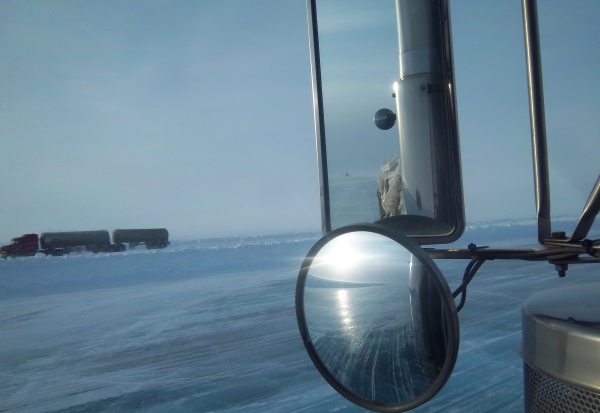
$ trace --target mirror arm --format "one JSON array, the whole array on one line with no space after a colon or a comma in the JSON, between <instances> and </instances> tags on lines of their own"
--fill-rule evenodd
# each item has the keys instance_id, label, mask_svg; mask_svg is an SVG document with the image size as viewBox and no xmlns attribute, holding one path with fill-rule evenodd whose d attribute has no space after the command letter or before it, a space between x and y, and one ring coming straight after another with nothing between
<instances>
[{"instance_id":1,"label":"mirror arm","mask_svg":"<svg viewBox=\"0 0 600 413\"><path fill-rule=\"evenodd\" d=\"M594 222L596 216L600 211L600 174L583 209L581 216L569 241L570 242L575 242L580 241L586 237Z\"/></svg>"},{"instance_id":2,"label":"mirror arm","mask_svg":"<svg viewBox=\"0 0 600 413\"><path fill-rule=\"evenodd\" d=\"M568 268L568 264L600 263L600 240L589 240L585 239L578 245L568 244L564 241L562 246L545 246L541 248L531 249L490 249L486 246L478 248L474 243L469 244L468 249L458 249L446 250L424 249L432 259L471 259L465 270L462 283L453 293L455 300L460 294L460 301L456 308L459 313L466 303L467 287L473 279L479 269L487 260L502 259L514 259L534 261L547 261L554 265L560 277L564 277ZM584 252L593 258L582 259L578 256Z\"/></svg>"},{"instance_id":3,"label":"mirror arm","mask_svg":"<svg viewBox=\"0 0 600 413\"><path fill-rule=\"evenodd\" d=\"M325 129L323 113L322 87L321 68L319 38L315 0L307 0L308 36L309 40L311 67L310 65L312 85L313 111L317 151L317 155L318 171L324 171L328 170L327 159L327 151L325 139ZM324 234L331 231L331 218L329 188L329 176L325 173L319 172L320 203L321 209L321 227Z\"/></svg>"},{"instance_id":4,"label":"mirror arm","mask_svg":"<svg viewBox=\"0 0 600 413\"><path fill-rule=\"evenodd\" d=\"M551 233L549 176L547 150L544 103L540 47L537 10L537 0L522 0L522 8L525 43L529 103L534 170L535 191L538 227L538 239L540 244L544 244L544 240L550 238Z\"/></svg>"},{"instance_id":5,"label":"mirror arm","mask_svg":"<svg viewBox=\"0 0 600 413\"><path fill-rule=\"evenodd\" d=\"M553 259L554 256L577 256L586 253L584 246L581 244L570 244L564 243L560 245L556 244L543 246L538 248L532 248L504 249L500 248L478 247L474 249L424 249L432 259L485 259L489 260L500 259L523 260L528 261L543 261ZM594 244L592 248L593 252L600 256L600 245Z\"/></svg>"},{"instance_id":6,"label":"mirror arm","mask_svg":"<svg viewBox=\"0 0 600 413\"><path fill-rule=\"evenodd\" d=\"M538 248L506 249L500 249L485 247L479 247L475 246L468 249L424 249L432 259L477 259L494 260L498 259L509 260L540 261L550 261L559 260L563 262L569 261L573 263L587 263L600 262L600 240L585 240L576 244L570 244L565 241L555 241L551 244L547 244Z\"/></svg>"}]
</instances>

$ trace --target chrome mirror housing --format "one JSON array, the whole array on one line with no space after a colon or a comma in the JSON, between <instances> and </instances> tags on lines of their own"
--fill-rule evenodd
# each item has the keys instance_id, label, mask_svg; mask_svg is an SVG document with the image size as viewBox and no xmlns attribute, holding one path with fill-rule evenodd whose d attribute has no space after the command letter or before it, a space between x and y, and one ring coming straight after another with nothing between
<instances>
[{"instance_id":1,"label":"chrome mirror housing","mask_svg":"<svg viewBox=\"0 0 600 413\"><path fill-rule=\"evenodd\" d=\"M447 0L410 1L404 0L390 0L378 2L337 0L308 0L314 102L322 201L322 225L324 233L343 226L363 222L377 222L394 227L422 244L436 244L453 242L461 236L465 226L449 13ZM393 156L395 168L391 170L389 161Z\"/></svg>"}]
</instances>

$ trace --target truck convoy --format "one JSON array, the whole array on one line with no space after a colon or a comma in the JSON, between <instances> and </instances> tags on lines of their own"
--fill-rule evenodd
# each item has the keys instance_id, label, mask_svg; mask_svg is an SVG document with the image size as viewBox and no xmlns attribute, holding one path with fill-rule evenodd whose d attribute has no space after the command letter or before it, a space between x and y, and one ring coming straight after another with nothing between
<instances>
[{"instance_id":1,"label":"truck convoy","mask_svg":"<svg viewBox=\"0 0 600 413\"><path fill-rule=\"evenodd\" d=\"M19 237L13 238L11 244L0 247L0 258L30 256L35 256L38 252L46 255L59 256L75 251L87 250L94 253L107 252L121 252L127 249L125 243L131 249L143 244L148 249L165 248L169 243L167 230L163 228L155 228L153 229L115 229L112 234L112 243L108 230L63 232L47 232L39 235L35 233L25 234Z\"/></svg>"}]
</instances>

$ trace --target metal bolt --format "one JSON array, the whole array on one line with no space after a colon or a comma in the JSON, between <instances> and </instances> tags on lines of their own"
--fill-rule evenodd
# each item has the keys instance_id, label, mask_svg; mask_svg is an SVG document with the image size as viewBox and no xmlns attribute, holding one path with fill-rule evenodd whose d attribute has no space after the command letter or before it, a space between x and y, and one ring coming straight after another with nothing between
<instances>
[{"instance_id":1,"label":"metal bolt","mask_svg":"<svg viewBox=\"0 0 600 413\"><path fill-rule=\"evenodd\" d=\"M558 273L559 277L561 277L561 278L566 276L566 272L568 269L568 264L557 264L556 263L555 268Z\"/></svg>"}]
</instances>

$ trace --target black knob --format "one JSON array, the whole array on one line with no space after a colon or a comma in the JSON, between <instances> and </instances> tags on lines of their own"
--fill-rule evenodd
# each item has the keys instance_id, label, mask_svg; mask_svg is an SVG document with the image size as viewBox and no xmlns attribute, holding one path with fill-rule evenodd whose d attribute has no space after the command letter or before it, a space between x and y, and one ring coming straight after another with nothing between
<instances>
[{"instance_id":1,"label":"black knob","mask_svg":"<svg viewBox=\"0 0 600 413\"><path fill-rule=\"evenodd\" d=\"M377 127L382 130L388 130L394 126L397 118L395 113L389 109L385 108L377 111L374 117L374 122Z\"/></svg>"}]
</instances>

